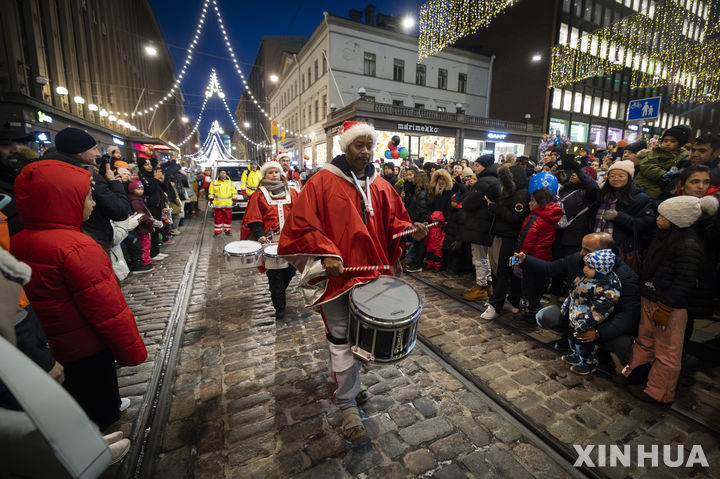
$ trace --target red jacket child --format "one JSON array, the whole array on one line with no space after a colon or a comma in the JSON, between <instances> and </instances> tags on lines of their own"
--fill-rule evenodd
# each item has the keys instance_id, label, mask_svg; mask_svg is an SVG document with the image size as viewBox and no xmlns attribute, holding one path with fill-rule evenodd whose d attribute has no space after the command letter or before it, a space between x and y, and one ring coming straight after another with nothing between
<instances>
[{"instance_id":1,"label":"red jacket child","mask_svg":"<svg viewBox=\"0 0 720 479\"><path fill-rule=\"evenodd\" d=\"M555 240L556 232L556 226L562 215L562 208L557 202L548 202L544 206L540 206L537 201L536 194L541 192L539 190L533 193L530 204L531 209L536 205L524 222L517 243L520 247L520 251L534 257L547 261L552 261L552 247ZM541 190L546 190L548 195L553 196L549 190L544 188Z\"/></svg>"},{"instance_id":2,"label":"red jacket child","mask_svg":"<svg viewBox=\"0 0 720 479\"><path fill-rule=\"evenodd\" d=\"M82 232L85 199L90 189L90 172L61 161L46 160L28 164L14 182L17 207L25 229L11 237L11 253L32 267L32 277L24 290L40 319L56 358L60 363L73 362L110 349L115 359L123 366L137 365L146 359L147 351L138 331L134 317L127 305L117 282L107 253L90 237Z\"/></svg>"},{"instance_id":3,"label":"red jacket child","mask_svg":"<svg viewBox=\"0 0 720 479\"><path fill-rule=\"evenodd\" d=\"M443 255L442 248L446 234L443 230L442 226L445 220L444 215L441 211L434 211L430 217L430 222L439 222L441 226L430 227L426 241L426 259L428 267L437 271L441 268Z\"/></svg>"}]
</instances>

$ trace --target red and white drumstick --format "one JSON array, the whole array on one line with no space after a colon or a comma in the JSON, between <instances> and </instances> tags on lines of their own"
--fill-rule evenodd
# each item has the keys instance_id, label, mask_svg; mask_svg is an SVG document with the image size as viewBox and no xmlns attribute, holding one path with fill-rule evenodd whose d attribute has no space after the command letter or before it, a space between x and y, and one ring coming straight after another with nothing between
<instances>
[{"instance_id":1,"label":"red and white drumstick","mask_svg":"<svg viewBox=\"0 0 720 479\"><path fill-rule=\"evenodd\" d=\"M395 234L392 238L393 240L404 236L410 235L417 231L419 229L418 228L414 226L412 227L411 227L407 230L400 233ZM443 223L437 221L427 224L427 228L439 226Z\"/></svg>"},{"instance_id":2,"label":"red and white drumstick","mask_svg":"<svg viewBox=\"0 0 720 479\"><path fill-rule=\"evenodd\" d=\"M376 270L387 270L391 269L389 265L369 265L367 266L353 266L344 268L344 272L360 272Z\"/></svg>"}]
</instances>

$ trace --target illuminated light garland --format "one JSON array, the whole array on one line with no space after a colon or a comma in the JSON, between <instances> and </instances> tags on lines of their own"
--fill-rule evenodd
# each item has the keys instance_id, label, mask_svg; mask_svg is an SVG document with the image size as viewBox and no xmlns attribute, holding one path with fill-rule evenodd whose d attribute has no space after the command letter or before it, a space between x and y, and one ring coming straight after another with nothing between
<instances>
[{"instance_id":1,"label":"illuminated light garland","mask_svg":"<svg viewBox=\"0 0 720 479\"><path fill-rule=\"evenodd\" d=\"M203 114L209 97L206 96L203 102L198 118L197 122L194 124L193 128L186 138L177 144L180 147L187 143L198 129L200 124L202 120Z\"/></svg>"},{"instance_id":2,"label":"illuminated light garland","mask_svg":"<svg viewBox=\"0 0 720 479\"><path fill-rule=\"evenodd\" d=\"M631 68L631 88L657 87L672 85L671 102L676 103L706 103L720 100L720 40L708 40L704 33L698 42L683 34L685 26L697 25L704 32L711 31L710 21L688 13L688 9L670 0L666 0L660 4L649 6L647 13L637 13L580 38L575 45L558 45L553 48L551 56L552 62L549 87L556 88L598 75L606 75L625 68ZM583 51L577 47L587 46L590 52ZM687 6L692 10L695 4L693 0Z\"/></svg>"},{"instance_id":3,"label":"illuminated light garland","mask_svg":"<svg viewBox=\"0 0 720 479\"><path fill-rule=\"evenodd\" d=\"M420 30L418 52L418 63L429 56L439 52L447 46L452 44L462 37L469 35L489 25L493 19L515 4L518 0L429 0L420 7L419 26Z\"/></svg>"},{"instance_id":4,"label":"illuminated light garland","mask_svg":"<svg viewBox=\"0 0 720 479\"><path fill-rule=\"evenodd\" d=\"M236 71L240 77L247 93L250 98L260 111L270 122L274 119L262 108L250 89L249 86L236 57L223 22L218 5L217 0L212 0L213 5L226 47L230 55ZM294 136L301 138L312 138L308 135L305 135L298 132L287 129L278 123L280 129Z\"/></svg>"}]
</instances>

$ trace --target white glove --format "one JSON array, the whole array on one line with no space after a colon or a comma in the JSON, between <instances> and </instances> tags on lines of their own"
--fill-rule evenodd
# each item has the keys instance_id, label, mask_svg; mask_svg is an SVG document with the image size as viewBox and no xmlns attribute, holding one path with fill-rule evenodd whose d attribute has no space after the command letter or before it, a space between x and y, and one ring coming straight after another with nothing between
<instances>
[{"instance_id":1,"label":"white glove","mask_svg":"<svg viewBox=\"0 0 720 479\"><path fill-rule=\"evenodd\" d=\"M154 220L153 225L154 227L159 229L163 227L163 223L162 222L158 220Z\"/></svg>"},{"instance_id":2,"label":"white glove","mask_svg":"<svg viewBox=\"0 0 720 479\"><path fill-rule=\"evenodd\" d=\"M133 230L138 227L139 223L138 218L137 220L134 216L130 216L128 219L128 229L129 231Z\"/></svg>"}]
</instances>

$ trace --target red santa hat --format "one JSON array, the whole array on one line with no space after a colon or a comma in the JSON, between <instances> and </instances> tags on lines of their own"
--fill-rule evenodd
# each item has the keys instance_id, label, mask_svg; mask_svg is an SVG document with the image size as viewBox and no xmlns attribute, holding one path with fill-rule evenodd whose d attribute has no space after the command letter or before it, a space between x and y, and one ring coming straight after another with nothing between
<instances>
[{"instance_id":1,"label":"red santa hat","mask_svg":"<svg viewBox=\"0 0 720 479\"><path fill-rule=\"evenodd\" d=\"M339 141L342 152L347 152L348 146L357 138L363 136L371 136L374 146L377 140L377 133L373 126L364 122L356 121L345 121L343 124L343 130L339 137Z\"/></svg>"},{"instance_id":2,"label":"red santa hat","mask_svg":"<svg viewBox=\"0 0 720 479\"><path fill-rule=\"evenodd\" d=\"M287 157L285 158L291 159L290 156L290 154L286 152L280 152L277 156L276 160L278 161L282 158Z\"/></svg>"},{"instance_id":3,"label":"red santa hat","mask_svg":"<svg viewBox=\"0 0 720 479\"><path fill-rule=\"evenodd\" d=\"M261 167L260 172L261 170L261 175L264 177L267 170L271 168L276 168L282 173L283 170L281 165L278 161L274 160L272 160L265 162Z\"/></svg>"}]
</instances>

